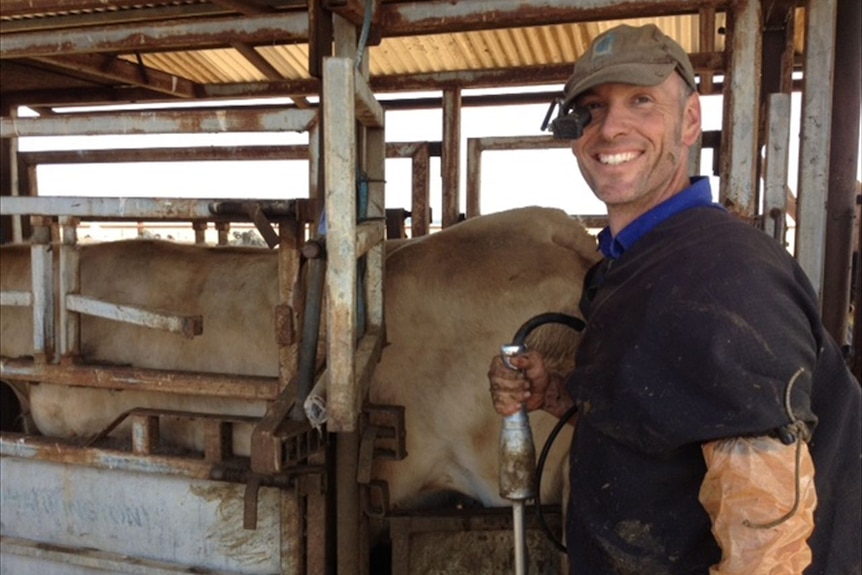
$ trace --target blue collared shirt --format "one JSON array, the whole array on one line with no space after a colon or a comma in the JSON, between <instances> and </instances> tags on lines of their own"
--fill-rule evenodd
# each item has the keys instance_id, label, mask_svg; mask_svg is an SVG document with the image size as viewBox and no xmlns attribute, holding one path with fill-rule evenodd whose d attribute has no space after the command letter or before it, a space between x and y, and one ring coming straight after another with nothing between
<instances>
[{"instance_id":1,"label":"blue collared shirt","mask_svg":"<svg viewBox=\"0 0 862 575\"><path fill-rule=\"evenodd\" d=\"M607 226L598 234L599 248L607 259L617 259L639 239L662 222L681 212L694 207L713 207L724 210L723 206L713 201L709 178L703 176L691 178L689 187L666 200L640 216L629 224L614 237Z\"/></svg>"}]
</instances>

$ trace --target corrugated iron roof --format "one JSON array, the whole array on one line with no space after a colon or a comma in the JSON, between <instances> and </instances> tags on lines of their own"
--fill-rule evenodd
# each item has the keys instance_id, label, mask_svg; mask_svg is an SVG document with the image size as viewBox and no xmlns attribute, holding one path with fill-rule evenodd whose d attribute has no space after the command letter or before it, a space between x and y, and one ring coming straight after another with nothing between
<instances>
[{"instance_id":1,"label":"corrugated iron roof","mask_svg":"<svg viewBox=\"0 0 862 575\"><path fill-rule=\"evenodd\" d=\"M2 71L0 94L7 103L42 105L100 102L293 95L312 95L320 88L310 70L311 32L308 27L308 4L299 0L180 0L174 1L4 0L0 14L0 51ZM583 8L565 0L499 1L382 0L372 32L380 41L369 48L369 65L373 88L385 91L432 89L436 86L480 87L563 83L570 66L596 35L621 21L637 24L653 22L681 43L702 73L721 73L726 2L705 0L692 7L692 2L593 2L600 8ZM653 8L653 18L619 18L645 12L640 4ZM342 0L340 4L361 6L361 0Z\"/></svg>"}]
</instances>

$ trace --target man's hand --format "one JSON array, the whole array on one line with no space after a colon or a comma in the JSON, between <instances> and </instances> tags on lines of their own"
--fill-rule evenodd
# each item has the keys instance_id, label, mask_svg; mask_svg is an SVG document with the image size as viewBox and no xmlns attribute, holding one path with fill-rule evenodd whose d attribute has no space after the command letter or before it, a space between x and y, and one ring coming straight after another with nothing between
<instances>
[{"instance_id":1,"label":"man's hand","mask_svg":"<svg viewBox=\"0 0 862 575\"><path fill-rule=\"evenodd\" d=\"M523 403L529 412L541 408L559 417L574 403L564 388L562 375L550 373L545 365L542 355L535 351L528 351L527 353L511 357L510 362L517 370L510 369L504 364L501 356L495 356L491 363L488 374L493 404L497 412L504 416L512 415L518 411Z\"/></svg>"}]
</instances>

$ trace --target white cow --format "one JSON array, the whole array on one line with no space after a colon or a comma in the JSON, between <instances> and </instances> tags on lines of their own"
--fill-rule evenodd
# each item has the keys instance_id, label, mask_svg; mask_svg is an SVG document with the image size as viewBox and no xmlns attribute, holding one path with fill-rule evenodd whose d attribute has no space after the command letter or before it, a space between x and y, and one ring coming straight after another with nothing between
<instances>
[{"instance_id":1,"label":"white cow","mask_svg":"<svg viewBox=\"0 0 862 575\"><path fill-rule=\"evenodd\" d=\"M454 490L488 505L504 505L497 488L500 419L491 406L486 373L491 356L511 338L524 321L539 313L554 311L576 314L584 272L598 259L594 240L578 221L554 209L526 208L471 219L442 232L391 246L386 262L385 300L386 344L371 384L371 402L406 406L407 459L377 464L373 475L388 482L393 507L412 507L439 490ZM277 374L277 354L272 319L276 298L277 261L274 252L251 248L208 248L153 241L128 241L81 247L82 294L115 302L203 315L204 335L192 339L86 316L82 318L82 355L89 362L131 365L135 367L270 376ZM41 383L30 386L28 401L36 426L46 436L69 437L94 435L125 410L141 407L260 416L267 410L264 402L60 386ZM29 309L4 308L0 322L0 352L4 358L26 356L33 353ZM579 336L566 327L552 326L538 330L529 344L563 365L571 362ZM0 247L0 287L5 290L29 290L29 251L23 246ZM560 502L560 469L569 439L563 435L551 455L542 489L543 502ZM555 421L544 413L531 414L535 439L541 446ZM188 445L188 431L168 426L162 429L162 439ZM237 453L248 453L248 428L233 445Z\"/></svg>"}]
</instances>

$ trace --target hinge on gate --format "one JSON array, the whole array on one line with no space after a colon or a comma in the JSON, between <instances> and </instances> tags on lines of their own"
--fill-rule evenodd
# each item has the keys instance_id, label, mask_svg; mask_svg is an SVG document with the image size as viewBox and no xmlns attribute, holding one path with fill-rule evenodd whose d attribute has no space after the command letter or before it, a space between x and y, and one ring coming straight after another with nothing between
<instances>
[{"instance_id":1,"label":"hinge on gate","mask_svg":"<svg viewBox=\"0 0 862 575\"><path fill-rule=\"evenodd\" d=\"M383 517L389 511L389 499L388 484L384 481L372 480L372 468L374 459L402 460L406 455L406 432L403 406L366 404L363 409L361 423L362 434L360 439L357 474L357 481L361 487L363 511L370 517Z\"/></svg>"}]
</instances>

